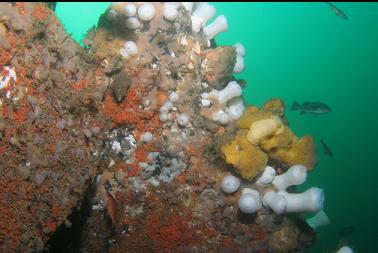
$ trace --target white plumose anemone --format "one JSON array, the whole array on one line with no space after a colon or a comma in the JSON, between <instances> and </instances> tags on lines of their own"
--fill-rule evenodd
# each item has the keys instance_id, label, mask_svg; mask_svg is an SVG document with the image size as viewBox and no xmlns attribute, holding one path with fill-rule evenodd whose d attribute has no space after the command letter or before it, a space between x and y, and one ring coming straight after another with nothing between
<instances>
[{"instance_id":1,"label":"white plumose anemone","mask_svg":"<svg viewBox=\"0 0 378 253\"><path fill-rule=\"evenodd\" d=\"M204 27L203 31L207 39L210 40L216 36L218 34L222 32L226 32L228 29L228 23L226 18L224 15L220 15L209 25L205 27Z\"/></svg>"},{"instance_id":2,"label":"white plumose anemone","mask_svg":"<svg viewBox=\"0 0 378 253\"><path fill-rule=\"evenodd\" d=\"M309 225L310 226L315 230L320 227L329 225L330 224L330 220L326 213L322 210L321 210L318 212L312 217L306 220L306 221Z\"/></svg>"},{"instance_id":3,"label":"white plumose anemone","mask_svg":"<svg viewBox=\"0 0 378 253\"><path fill-rule=\"evenodd\" d=\"M241 73L244 69L245 64L244 63L244 57L240 55L237 55L236 60L235 67L234 65L233 73Z\"/></svg>"},{"instance_id":4,"label":"white plumose anemone","mask_svg":"<svg viewBox=\"0 0 378 253\"><path fill-rule=\"evenodd\" d=\"M273 185L280 191L286 190L289 186L295 185L299 185L305 182L305 181L307 177L307 169L305 166L301 165L293 165L284 173L280 175L275 177L272 182Z\"/></svg>"},{"instance_id":5,"label":"white plumose anemone","mask_svg":"<svg viewBox=\"0 0 378 253\"><path fill-rule=\"evenodd\" d=\"M211 91L210 95L213 97L217 98L219 104L225 104L232 99L236 97L238 97L242 95L242 89L240 85L235 81L232 81L228 83L228 84L224 89L217 91L219 90L215 90Z\"/></svg>"},{"instance_id":6,"label":"white plumose anemone","mask_svg":"<svg viewBox=\"0 0 378 253\"><path fill-rule=\"evenodd\" d=\"M212 5L207 2L202 2L197 5L197 6L194 11L193 10L191 21L192 19L192 32L197 34L206 23L208 21L215 16L216 12L216 8Z\"/></svg>"},{"instance_id":7,"label":"white plumose anemone","mask_svg":"<svg viewBox=\"0 0 378 253\"><path fill-rule=\"evenodd\" d=\"M274 168L270 166L267 166L264 170L263 174L257 179L256 183L261 186L266 185L271 183L276 175L276 172Z\"/></svg>"},{"instance_id":8,"label":"white plumose anemone","mask_svg":"<svg viewBox=\"0 0 378 253\"><path fill-rule=\"evenodd\" d=\"M287 203L286 210L287 213L300 212L305 212L307 211L312 212L316 212L320 211L323 207L324 199L324 190L316 187L313 187L308 190L302 193L288 193L284 191L277 192L277 195L282 196L286 199Z\"/></svg>"},{"instance_id":9,"label":"white plumose anemone","mask_svg":"<svg viewBox=\"0 0 378 253\"><path fill-rule=\"evenodd\" d=\"M268 207L273 210L276 214L283 214L286 210L287 203L286 199L282 196L278 195L273 191L269 191L265 193L263 197L263 202L264 206Z\"/></svg>"},{"instance_id":10,"label":"white plumose anemone","mask_svg":"<svg viewBox=\"0 0 378 253\"><path fill-rule=\"evenodd\" d=\"M246 53L246 49L245 48L241 43L238 42L234 44L233 47L235 48L237 55L241 55L239 56L245 57Z\"/></svg>"}]
</instances>

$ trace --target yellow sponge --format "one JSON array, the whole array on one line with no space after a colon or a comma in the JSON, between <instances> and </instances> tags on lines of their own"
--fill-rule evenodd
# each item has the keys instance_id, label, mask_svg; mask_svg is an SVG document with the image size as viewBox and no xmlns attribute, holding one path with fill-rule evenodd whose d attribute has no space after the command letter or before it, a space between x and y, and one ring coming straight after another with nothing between
<instances>
[{"instance_id":1,"label":"yellow sponge","mask_svg":"<svg viewBox=\"0 0 378 253\"><path fill-rule=\"evenodd\" d=\"M255 177L260 174L267 165L268 157L259 147L252 144L247 140L247 130L239 130L234 140L233 140L227 144L223 145L221 149L226 158L226 162L233 165L235 169L242 177L246 179L251 180Z\"/></svg>"},{"instance_id":2,"label":"yellow sponge","mask_svg":"<svg viewBox=\"0 0 378 253\"><path fill-rule=\"evenodd\" d=\"M291 166L296 164L300 164L306 166L310 171L314 168L317 163L316 153L314 141L312 136L304 136L293 144L290 148L280 148L275 151L270 153L270 157L276 158L280 160L289 166Z\"/></svg>"}]
</instances>

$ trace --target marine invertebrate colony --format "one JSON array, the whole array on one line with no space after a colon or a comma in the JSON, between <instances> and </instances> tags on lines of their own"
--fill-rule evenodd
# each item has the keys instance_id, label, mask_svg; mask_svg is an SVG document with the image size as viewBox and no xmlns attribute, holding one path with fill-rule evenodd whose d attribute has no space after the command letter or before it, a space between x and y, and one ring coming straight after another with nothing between
<instances>
[{"instance_id":1,"label":"marine invertebrate colony","mask_svg":"<svg viewBox=\"0 0 378 253\"><path fill-rule=\"evenodd\" d=\"M268 101L262 109L244 105L241 86L233 75L244 70L245 48L241 45L215 47L214 38L218 33L226 31L229 25L225 16L219 15L212 24L206 23L216 15L216 8L209 3L120 3L112 4L101 17L97 28L89 33L85 41L87 49L79 48L64 32L59 22L44 5L28 3L15 5L3 4L0 13L11 18L2 20L8 29L5 38L0 37L2 57L0 63L2 80L0 94L0 129L2 145L0 162L7 169L1 172L0 183L7 193L1 195L8 206L0 211L0 217L14 224L10 239L6 239L7 229L0 226L1 250L23 250L40 251L57 228L65 222L71 210L82 203L84 193L90 183L96 189L89 197L92 211L82 229L81 248L88 252L161 252L218 252L223 250L283 252L302 248L314 235L305 236L298 224L308 225L298 217L296 223L282 213L319 210L323 202L320 195L308 205L295 193L282 192L289 186L303 183L308 169L312 169L316 162L312 137L297 138L285 122L283 102L279 100ZM30 74L25 70L25 66L34 66ZM280 240L290 233L290 240ZM289 171L282 175L282 170L291 167ZM25 206L33 211L29 215ZM56 185L58 179L65 183ZM38 214L39 220L32 219ZM40 157L52 157L45 160Z\"/></svg>"}]
</instances>

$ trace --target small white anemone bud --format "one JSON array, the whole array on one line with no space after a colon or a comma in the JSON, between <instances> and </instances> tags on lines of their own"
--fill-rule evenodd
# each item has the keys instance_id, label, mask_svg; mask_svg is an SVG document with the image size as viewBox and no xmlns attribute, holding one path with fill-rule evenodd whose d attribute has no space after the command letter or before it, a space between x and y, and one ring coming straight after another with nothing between
<instances>
[{"instance_id":1,"label":"small white anemone bud","mask_svg":"<svg viewBox=\"0 0 378 253\"><path fill-rule=\"evenodd\" d=\"M293 165L284 173L280 175L275 177L272 182L272 183L275 187L277 190L282 191L293 185L299 185L305 182L305 181L307 177L307 169L305 166L301 165Z\"/></svg>"},{"instance_id":2,"label":"small white anemone bud","mask_svg":"<svg viewBox=\"0 0 378 253\"><path fill-rule=\"evenodd\" d=\"M160 108L160 112L163 113L168 113L173 107L173 105L171 101L168 101L164 103Z\"/></svg>"},{"instance_id":3,"label":"small white anemone bud","mask_svg":"<svg viewBox=\"0 0 378 253\"><path fill-rule=\"evenodd\" d=\"M211 101L207 99L201 99L201 103L202 107L209 107L211 105Z\"/></svg>"},{"instance_id":4,"label":"small white anemone bud","mask_svg":"<svg viewBox=\"0 0 378 253\"><path fill-rule=\"evenodd\" d=\"M165 2L164 5L164 11L163 15L166 20L171 21L177 20L176 19L178 15L178 8L180 7L181 3L179 2Z\"/></svg>"},{"instance_id":5,"label":"small white anemone bud","mask_svg":"<svg viewBox=\"0 0 378 253\"><path fill-rule=\"evenodd\" d=\"M169 115L166 113L161 113L159 116L160 121L165 122L169 120Z\"/></svg>"},{"instance_id":6,"label":"small white anemone bud","mask_svg":"<svg viewBox=\"0 0 378 253\"><path fill-rule=\"evenodd\" d=\"M117 18L118 14L118 12L116 10L112 9L110 9L107 14L107 16L108 20L113 21Z\"/></svg>"},{"instance_id":7,"label":"small white anemone bud","mask_svg":"<svg viewBox=\"0 0 378 253\"><path fill-rule=\"evenodd\" d=\"M336 253L353 253L353 250L348 246L343 246L343 247L339 249Z\"/></svg>"},{"instance_id":8,"label":"small white anemone bud","mask_svg":"<svg viewBox=\"0 0 378 253\"><path fill-rule=\"evenodd\" d=\"M150 132L146 132L142 134L141 139L142 142L146 142L147 143L152 141L153 139L153 134Z\"/></svg>"},{"instance_id":9,"label":"small white anemone bud","mask_svg":"<svg viewBox=\"0 0 378 253\"><path fill-rule=\"evenodd\" d=\"M131 56L134 56L138 54L138 48L136 44L132 41L127 41L124 46L124 49L125 47L127 53Z\"/></svg>"},{"instance_id":10,"label":"small white anemone bud","mask_svg":"<svg viewBox=\"0 0 378 253\"><path fill-rule=\"evenodd\" d=\"M137 9L135 5L131 3L127 3L124 7L124 12L127 17L132 17L136 15L136 13Z\"/></svg>"},{"instance_id":11,"label":"small white anemone bud","mask_svg":"<svg viewBox=\"0 0 378 253\"><path fill-rule=\"evenodd\" d=\"M273 210L276 214L281 214L285 212L286 210L287 203L286 199L282 196L277 195L274 191L269 191L263 195L263 202L264 206L268 207Z\"/></svg>"},{"instance_id":12,"label":"small white anemone bud","mask_svg":"<svg viewBox=\"0 0 378 253\"><path fill-rule=\"evenodd\" d=\"M215 112L211 115L212 120L215 121L219 121L220 117L221 114L226 112L222 111L224 110L220 110Z\"/></svg>"},{"instance_id":13,"label":"small white anemone bud","mask_svg":"<svg viewBox=\"0 0 378 253\"><path fill-rule=\"evenodd\" d=\"M223 124L224 125L230 122L230 116L226 113L223 111L222 110L219 116L219 123Z\"/></svg>"},{"instance_id":14,"label":"small white anemone bud","mask_svg":"<svg viewBox=\"0 0 378 253\"><path fill-rule=\"evenodd\" d=\"M205 92L201 94L201 98L206 99L208 99L210 95L208 94L210 93Z\"/></svg>"},{"instance_id":15,"label":"small white anemone bud","mask_svg":"<svg viewBox=\"0 0 378 253\"><path fill-rule=\"evenodd\" d=\"M155 9L154 5L150 3L146 3L141 5L138 10L138 15L141 20L146 21L150 21L154 18L155 14Z\"/></svg>"},{"instance_id":16,"label":"small white anemone bud","mask_svg":"<svg viewBox=\"0 0 378 253\"><path fill-rule=\"evenodd\" d=\"M181 126L188 126L190 122L190 120L189 115L185 114L186 113L182 113L178 115L177 119L177 123Z\"/></svg>"},{"instance_id":17,"label":"small white anemone bud","mask_svg":"<svg viewBox=\"0 0 378 253\"><path fill-rule=\"evenodd\" d=\"M320 227L329 225L330 224L330 220L326 213L322 210L321 210L318 212L312 217L306 220L306 221L308 224L310 226L315 230Z\"/></svg>"},{"instance_id":18,"label":"small white anemone bud","mask_svg":"<svg viewBox=\"0 0 378 253\"><path fill-rule=\"evenodd\" d=\"M158 187L160 184L159 180L158 180L154 177L152 177L148 179L148 182L152 184L151 185L155 186L153 187Z\"/></svg>"},{"instance_id":19,"label":"small white anemone bud","mask_svg":"<svg viewBox=\"0 0 378 253\"><path fill-rule=\"evenodd\" d=\"M238 42L233 45L234 49L235 48L237 55L244 57L245 57L246 53L245 47L240 43Z\"/></svg>"},{"instance_id":20,"label":"small white anemone bud","mask_svg":"<svg viewBox=\"0 0 378 253\"><path fill-rule=\"evenodd\" d=\"M270 184L273 180L276 175L276 172L274 168L270 166L267 166L264 170L263 174L257 179L256 183L261 186L264 185Z\"/></svg>"},{"instance_id":21,"label":"small white anemone bud","mask_svg":"<svg viewBox=\"0 0 378 253\"><path fill-rule=\"evenodd\" d=\"M244 57L240 55L237 55L236 57L236 61L233 71L233 73L241 73L244 69Z\"/></svg>"},{"instance_id":22,"label":"small white anemone bud","mask_svg":"<svg viewBox=\"0 0 378 253\"><path fill-rule=\"evenodd\" d=\"M297 212L306 212L308 211L313 212L317 212L323 208L324 200L324 192L322 188L313 187L302 193L288 193L284 191L277 192L277 194L284 197L287 201L286 212L290 213Z\"/></svg>"},{"instance_id":23,"label":"small white anemone bud","mask_svg":"<svg viewBox=\"0 0 378 253\"><path fill-rule=\"evenodd\" d=\"M126 19L125 24L126 28L131 29L131 30L138 29L140 27L140 23L138 19L135 17L131 17Z\"/></svg>"},{"instance_id":24,"label":"small white anemone bud","mask_svg":"<svg viewBox=\"0 0 378 253\"><path fill-rule=\"evenodd\" d=\"M221 185L222 190L227 193L233 193L237 191L239 189L240 185L240 179L232 175L228 175L223 178Z\"/></svg>"},{"instance_id":25,"label":"small white anemone bud","mask_svg":"<svg viewBox=\"0 0 378 253\"><path fill-rule=\"evenodd\" d=\"M120 52L121 56L125 59L129 59L131 57L128 53L125 47L122 47L120 50Z\"/></svg>"},{"instance_id":26,"label":"small white anemone bud","mask_svg":"<svg viewBox=\"0 0 378 253\"><path fill-rule=\"evenodd\" d=\"M182 4L186 10L190 13L191 13L193 8L194 2L182 2Z\"/></svg>"},{"instance_id":27,"label":"small white anemone bud","mask_svg":"<svg viewBox=\"0 0 378 253\"><path fill-rule=\"evenodd\" d=\"M217 97L220 104L225 104L232 99L236 97L238 97L242 95L242 89L240 85L235 81L232 81L228 83L228 84L225 88L219 91L214 93Z\"/></svg>"},{"instance_id":28,"label":"small white anemone bud","mask_svg":"<svg viewBox=\"0 0 378 253\"><path fill-rule=\"evenodd\" d=\"M172 91L174 92L171 92L169 96L169 100L172 102L177 102L179 100L179 96L176 92Z\"/></svg>"},{"instance_id":29,"label":"small white anemone bud","mask_svg":"<svg viewBox=\"0 0 378 253\"><path fill-rule=\"evenodd\" d=\"M203 31L207 39L210 40L216 36L218 34L222 32L226 32L228 29L228 23L226 18L224 15L220 15L209 25L205 27L204 27Z\"/></svg>"},{"instance_id":30,"label":"small white anemone bud","mask_svg":"<svg viewBox=\"0 0 378 253\"><path fill-rule=\"evenodd\" d=\"M244 113L245 109L245 107L242 98L239 97L232 100L231 101L229 104L228 109L228 114L231 120L237 120L241 118Z\"/></svg>"},{"instance_id":31,"label":"small white anemone bud","mask_svg":"<svg viewBox=\"0 0 378 253\"><path fill-rule=\"evenodd\" d=\"M212 115L212 119L213 121L217 121L221 123L222 124L226 124L230 121L230 117L229 116L226 112L222 110L219 110L215 112Z\"/></svg>"},{"instance_id":32,"label":"small white anemone bud","mask_svg":"<svg viewBox=\"0 0 378 253\"><path fill-rule=\"evenodd\" d=\"M243 189L243 192L239 200L238 205L240 210L245 213L250 214L254 213L262 207L262 205L259 194L256 190L250 189Z\"/></svg>"}]
</instances>

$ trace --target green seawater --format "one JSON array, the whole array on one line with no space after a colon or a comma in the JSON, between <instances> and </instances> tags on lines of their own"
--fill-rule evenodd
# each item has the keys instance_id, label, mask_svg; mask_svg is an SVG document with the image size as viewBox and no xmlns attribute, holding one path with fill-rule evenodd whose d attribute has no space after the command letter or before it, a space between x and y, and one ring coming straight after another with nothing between
<instances>
[{"instance_id":1,"label":"green seawater","mask_svg":"<svg viewBox=\"0 0 378 253\"><path fill-rule=\"evenodd\" d=\"M349 17L346 21L335 15L326 3L214 3L219 14L224 14L229 22L229 31L217 36L217 45L231 45L238 41L244 44L247 50L245 71L237 76L248 81L243 94L248 103L260 106L269 99L278 97L285 100L288 108L286 114L291 126L296 134L300 136L311 134L316 138L320 162L316 169L308 175L308 180L300 189L305 190L313 186L324 188L326 198L324 210L331 219L331 225L319 229L319 239L307 252L320 253L334 252L341 240L352 247L356 253L378 253L378 215L378 169L375 163L378 153L378 3L342 3L334 3ZM98 16L108 7L109 3L58 3L56 11L69 32L78 42L88 29L97 23ZM289 111L293 101L323 101L333 109L331 113L323 115L300 115L298 111ZM331 148L335 156L329 157L323 154L320 142L321 137ZM340 236L338 230L351 225L356 228L350 235Z\"/></svg>"}]
</instances>

